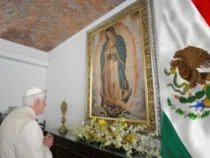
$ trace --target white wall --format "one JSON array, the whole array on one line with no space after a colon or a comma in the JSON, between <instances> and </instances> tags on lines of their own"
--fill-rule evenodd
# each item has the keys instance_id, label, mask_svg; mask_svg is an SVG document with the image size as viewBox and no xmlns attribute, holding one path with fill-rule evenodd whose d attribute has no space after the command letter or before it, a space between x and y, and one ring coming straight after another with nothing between
<instances>
[{"instance_id":1,"label":"white wall","mask_svg":"<svg viewBox=\"0 0 210 158\"><path fill-rule=\"evenodd\" d=\"M28 88L34 85L40 87L45 88L46 78L46 74L49 63L48 62L48 53L44 52L31 48L8 41L0 39L0 111L4 111L10 106L22 106L22 96L24 91Z\"/></svg>"},{"instance_id":2,"label":"white wall","mask_svg":"<svg viewBox=\"0 0 210 158\"><path fill-rule=\"evenodd\" d=\"M57 128L61 125L60 121L61 117L60 104L65 98L68 104L68 111L66 115L67 117L67 125L71 125L76 123L80 123L84 119L86 107L86 75L87 71L86 64L86 56L87 52L86 47L87 47L86 40L87 31L96 26L102 22L118 12L136 1L137 0L127 0L122 4L114 9L79 32L54 49L50 53L50 64L49 69L47 73L47 87L48 91L47 104L44 117L47 122L47 128Z\"/></svg>"}]
</instances>

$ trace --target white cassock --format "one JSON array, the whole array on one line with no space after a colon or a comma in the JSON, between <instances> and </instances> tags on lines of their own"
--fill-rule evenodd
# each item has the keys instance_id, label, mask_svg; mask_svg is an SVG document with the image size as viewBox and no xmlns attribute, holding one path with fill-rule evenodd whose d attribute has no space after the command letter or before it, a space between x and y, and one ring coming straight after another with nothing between
<instances>
[{"instance_id":1,"label":"white cassock","mask_svg":"<svg viewBox=\"0 0 210 158\"><path fill-rule=\"evenodd\" d=\"M18 108L13 111L5 118L0 127L0 158L52 158L52 155L48 147L46 147L43 143L43 133L36 120L36 115L34 111L28 107L24 107Z\"/></svg>"}]
</instances>

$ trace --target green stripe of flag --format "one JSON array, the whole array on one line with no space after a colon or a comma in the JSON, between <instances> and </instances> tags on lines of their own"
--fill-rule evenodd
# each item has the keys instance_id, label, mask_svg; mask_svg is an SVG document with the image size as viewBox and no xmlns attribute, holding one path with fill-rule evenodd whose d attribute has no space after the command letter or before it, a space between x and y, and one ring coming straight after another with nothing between
<instances>
[{"instance_id":1,"label":"green stripe of flag","mask_svg":"<svg viewBox=\"0 0 210 158\"><path fill-rule=\"evenodd\" d=\"M161 154L162 158L191 158L191 156L180 139L175 130L172 124L165 113L163 112L162 111L161 120Z\"/></svg>"}]
</instances>

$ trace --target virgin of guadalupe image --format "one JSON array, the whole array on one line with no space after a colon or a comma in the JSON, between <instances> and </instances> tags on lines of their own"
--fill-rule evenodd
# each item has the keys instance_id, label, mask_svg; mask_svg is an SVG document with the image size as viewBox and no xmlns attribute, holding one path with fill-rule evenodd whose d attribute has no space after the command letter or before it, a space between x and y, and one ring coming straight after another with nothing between
<instances>
[{"instance_id":1,"label":"virgin of guadalupe image","mask_svg":"<svg viewBox=\"0 0 210 158\"><path fill-rule=\"evenodd\" d=\"M128 80L127 80L125 71L126 67L127 51L125 42L122 36L115 33L115 31L113 27L109 27L109 28L105 30L105 34L106 40L103 46L100 58L101 70L102 91L101 92L102 101L101 105L106 111L108 115L114 117L118 116L124 111L128 112L126 109L126 103L129 101L132 91L129 86Z\"/></svg>"}]
</instances>

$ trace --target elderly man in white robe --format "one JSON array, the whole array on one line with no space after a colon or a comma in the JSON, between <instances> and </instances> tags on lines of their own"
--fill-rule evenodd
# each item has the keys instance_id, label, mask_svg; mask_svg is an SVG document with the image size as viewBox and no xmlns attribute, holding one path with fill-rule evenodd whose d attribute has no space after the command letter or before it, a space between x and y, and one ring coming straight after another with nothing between
<instances>
[{"instance_id":1,"label":"elderly man in white robe","mask_svg":"<svg viewBox=\"0 0 210 158\"><path fill-rule=\"evenodd\" d=\"M49 149L53 144L53 136L49 133L44 137L41 129L39 125L36 120L36 116L42 114L46 105L45 100L46 102L46 91L41 89L37 87L33 87L28 89L25 94L23 98L23 106L14 110L8 114L9 115L5 118L0 127L0 158L52 158L52 155Z\"/></svg>"}]
</instances>

